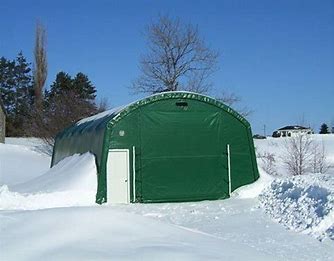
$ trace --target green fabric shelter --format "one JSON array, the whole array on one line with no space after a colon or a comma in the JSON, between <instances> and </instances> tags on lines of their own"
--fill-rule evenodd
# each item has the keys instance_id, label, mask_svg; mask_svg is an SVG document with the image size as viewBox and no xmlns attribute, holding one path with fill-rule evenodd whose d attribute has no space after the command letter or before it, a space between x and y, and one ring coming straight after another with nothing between
<instances>
[{"instance_id":1,"label":"green fabric shelter","mask_svg":"<svg viewBox=\"0 0 334 261\"><path fill-rule=\"evenodd\" d=\"M118 174L110 172L111 166L119 164L115 160L108 163L108 155L117 149L128 151L128 182L129 202L171 202L221 199L229 197L231 192L241 186L252 183L259 178L250 124L234 110L220 102L210 97L188 92L165 92L148 97L125 106L110 110L82 120L66 129L57 135L52 158L52 166L66 157L78 153L92 152L95 156L98 173L98 185L96 197L96 203L103 203L108 201L108 186L110 190L112 185L108 183L108 176Z\"/></svg>"}]
</instances>

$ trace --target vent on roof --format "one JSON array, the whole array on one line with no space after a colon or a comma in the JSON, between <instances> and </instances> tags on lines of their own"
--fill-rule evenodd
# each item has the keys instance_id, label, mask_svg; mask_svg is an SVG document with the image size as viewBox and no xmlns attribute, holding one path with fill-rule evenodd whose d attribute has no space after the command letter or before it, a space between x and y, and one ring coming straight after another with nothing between
<instances>
[{"instance_id":1,"label":"vent on roof","mask_svg":"<svg viewBox=\"0 0 334 261\"><path fill-rule=\"evenodd\" d=\"M177 105L175 106L183 107L187 107L188 105L188 103L186 102L181 101L174 103Z\"/></svg>"}]
</instances>

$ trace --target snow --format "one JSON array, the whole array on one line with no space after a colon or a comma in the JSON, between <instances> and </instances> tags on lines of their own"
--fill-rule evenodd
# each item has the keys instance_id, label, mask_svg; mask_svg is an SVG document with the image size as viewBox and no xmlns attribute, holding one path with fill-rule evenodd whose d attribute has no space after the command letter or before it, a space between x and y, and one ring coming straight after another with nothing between
<instances>
[{"instance_id":1,"label":"snow","mask_svg":"<svg viewBox=\"0 0 334 261\"><path fill-rule=\"evenodd\" d=\"M1 237L2 241L1 250L3 260L225 260L239 260L247 254L248 260L268 260L268 256L260 253L253 248L245 246L241 249L239 244L222 240L216 237L192 231L181 227L168 224L137 215L105 207L64 208L2 214L2 230Z\"/></svg>"},{"instance_id":2,"label":"snow","mask_svg":"<svg viewBox=\"0 0 334 261\"><path fill-rule=\"evenodd\" d=\"M226 242L232 242L240 244L240 250L245 246L249 246L258 251L269 256L267 260L330 260L334 249L334 244L330 241L321 242L307 235L297 233L287 230L279 224L272 221L263 211L259 206L257 199L237 199L234 198L220 201L210 201L183 203L149 204L142 205L138 204L126 206L115 206L114 208L137 214L167 223L189 228L193 231L200 231L220 238ZM242 259L248 259L246 254Z\"/></svg>"},{"instance_id":3,"label":"snow","mask_svg":"<svg viewBox=\"0 0 334 261\"><path fill-rule=\"evenodd\" d=\"M84 190L82 191L96 190L97 184L97 177L96 172L95 158L93 154L89 153L85 153L81 155L77 154L66 158L61 161L54 167L50 169L44 174L33 179L27 182L13 186L15 191L29 193L44 192L69 191Z\"/></svg>"},{"instance_id":4,"label":"snow","mask_svg":"<svg viewBox=\"0 0 334 261\"><path fill-rule=\"evenodd\" d=\"M278 179L273 181L270 186L266 188L259 198L262 206L269 215L278 222L283 224L288 228L296 231L311 234L320 239L329 238L334 240L334 175L327 175L313 174L315 175L300 176L282 180Z\"/></svg>"},{"instance_id":5,"label":"snow","mask_svg":"<svg viewBox=\"0 0 334 261\"><path fill-rule=\"evenodd\" d=\"M285 153L285 144L289 141L290 137L278 138L267 137L267 139L258 139L254 140L255 144L256 152L257 154L272 153L276 160L276 166L279 176L289 176L283 164L283 160ZM334 167L334 134L330 134L322 135L318 134L309 135L315 145L316 143L320 147L324 145L325 152L328 163ZM258 164L260 167L264 165L258 158ZM333 167L332 170L333 172Z\"/></svg>"},{"instance_id":6,"label":"snow","mask_svg":"<svg viewBox=\"0 0 334 261\"><path fill-rule=\"evenodd\" d=\"M271 182L274 178L261 169L260 170L261 174L259 178L256 182L239 188L232 193L232 197L237 198L245 199L250 198L256 198Z\"/></svg>"},{"instance_id":7,"label":"snow","mask_svg":"<svg viewBox=\"0 0 334 261\"><path fill-rule=\"evenodd\" d=\"M276 165L277 173L276 178L266 186L259 196L260 205L271 218L291 230L311 235L320 240L334 239L334 144L334 134L322 135L316 134L310 136L314 143L320 145L324 144L327 157L327 163L331 166L325 174L315 173L317 174L307 173L306 175L293 177L289 176L282 162L284 155L284 144L291 138L268 138L265 140L256 140L255 143L258 153L271 152L277 160ZM261 167L261 160L259 164Z\"/></svg>"},{"instance_id":8,"label":"snow","mask_svg":"<svg viewBox=\"0 0 334 261\"><path fill-rule=\"evenodd\" d=\"M42 152L43 145L36 139L7 139L8 144L0 146L1 177L0 190L0 260L151 260L326 260L333 260L334 247L333 232L334 215L333 208L334 172L332 168L327 174L311 174L299 177L289 177L280 160L284 138L255 141L257 151L274 153L277 160L277 176L268 175L260 166L260 177L258 181L233 192L230 199L225 200L179 203L141 204L120 205L110 204L99 206L94 203L96 190L96 170L93 154L74 155L65 159L49 170L50 156ZM313 135L317 142L324 142L330 161L334 163L334 135ZM3 162L11 161L15 166Z\"/></svg>"},{"instance_id":9,"label":"snow","mask_svg":"<svg viewBox=\"0 0 334 261\"><path fill-rule=\"evenodd\" d=\"M108 110L105 111L94 115L83 119L77 122L76 125L80 125L84 123L97 120L105 117L108 116L115 114L115 115L121 112L126 106L121 106L119 107L118 107Z\"/></svg>"},{"instance_id":10,"label":"snow","mask_svg":"<svg viewBox=\"0 0 334 261\"><path fill-rule=\"evenodd\" d=\"M93 155L89 153L81 155L76 154L61 161L54 167L42 175L24 183L19 184L9 187L5 185L0 188L0 209L11 210L29 210L49 208L59 207L82 206L95 205L95 196L97 188L97 181L95 159Z\"/></svg>"},{"instance_id":11,"label":"snow","mask_svg":"<svg viewBox=\"0 0 334 261\"><path fill-rule=\"evenodd\" d=\"M51 160L49 155L47 155L40 150L40 143L36 142L35 145L37 146L30 145L35 141L30 139L25 139L25 144L23 140L24 139L6 139L6 144L0 144L0 186L4 184L11 185L24 182L29 180L32 178L42 174L49 169ZM14 140L17 142L12 144Z\"/></svg>"}]
</instances>

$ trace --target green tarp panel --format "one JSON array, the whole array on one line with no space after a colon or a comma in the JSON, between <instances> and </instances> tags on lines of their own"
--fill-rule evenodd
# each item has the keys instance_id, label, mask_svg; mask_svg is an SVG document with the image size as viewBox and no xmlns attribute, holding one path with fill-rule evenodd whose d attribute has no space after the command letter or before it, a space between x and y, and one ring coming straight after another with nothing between
<instances>
[{"instance_id":1,"label":"green tarp panel","mask_svg":"<svg viewBox=\"0 0 334 261\"><path fill-rule=\"evenodd\" d=\"M53 156L52 165L65 157L73 154L89 151L95 154L98 168L98 180L97 203L107 202L107 192L106 177L113 174L107 172L106 165L109 149L127 149L131 151L135 148L135 166L136 180L133 180L133 169L130 167L130 195L131 201L142 202L161 202L186 201L229 198L228 166L227 143L230 147L231 173L231 187L232 191L241 186L255 181L259 176L257 168L251 130L248 122L237 113L227 106L209 97L197 94L185 92L168 92L149 97L129 105L80 122L65 130L57 136ZM136 188L136 196L133 195L133 184ZM130 162L134 160L131 153Z\"/></svg>"}]
</instances>

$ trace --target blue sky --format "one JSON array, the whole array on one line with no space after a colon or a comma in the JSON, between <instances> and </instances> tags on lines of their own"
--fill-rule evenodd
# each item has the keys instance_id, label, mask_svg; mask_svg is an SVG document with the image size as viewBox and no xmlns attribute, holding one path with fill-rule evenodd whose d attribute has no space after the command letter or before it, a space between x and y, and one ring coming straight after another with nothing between
<instances>
[{"instance_id":1,"label":"blue sky","mask_svg":"<svg viewBox=\"0 0 334 261\"><path fill-rule=\"evenodd\" d=\"M242 97L242 106L247 106L255 112L249 117L254 133L263 133L263 124L267 126L267 134L284 125L305 123L318 130L321 123L334 121L334 1L214 1L181 1L171 0L159 1L155 0L135 1L27 1L3 0L0 4L0 56L13 59L21 49L28 60L32 62L35 24L38 19L46 26L49 69L48 85L54 80L56 73L62 70L73 75L80 71L87 74L97 88L99 98L106 96L113 107L140 98L132 95L127 87L139 74L138 59L146 50L146 41L143 35L145 27L160 14L167 14L172 17L179 17L182 21L197 24L200 32L209 46L220 52L219 69L212 78L216 90L226 90Z\"/></svg>"}]
</instances>

